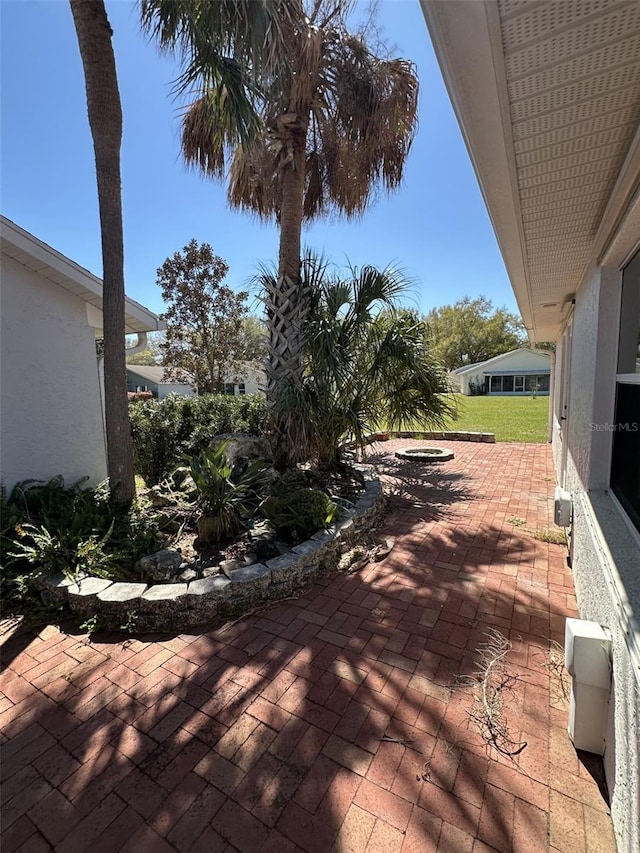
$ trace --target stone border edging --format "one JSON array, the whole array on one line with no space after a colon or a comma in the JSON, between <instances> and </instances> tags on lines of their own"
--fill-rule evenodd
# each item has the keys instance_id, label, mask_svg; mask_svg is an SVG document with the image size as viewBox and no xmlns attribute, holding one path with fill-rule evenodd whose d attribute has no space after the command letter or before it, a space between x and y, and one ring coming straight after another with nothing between
<instances>
[{"instance_id":1,"label":"stone border edging","mask_svg":"<svg viewBox=\"0 0 640 853\"><path fill-rule=\"evenodd\" d=\"M495 443L495 434L491 433L459 431L392 431L385 433L375 433L370 436L368 443L384 440L391 438L427 440L431 439L436 440L461 441Z\"/></svg>"},{"instance_id":2,"label":"stone border edging","mask_svg":"<svg viewBox=\"0 0 640 853\"><path fill-rule=\"evenodd\" d=\"M352 510L345 511L341 519L329 528L318 532L286 553L264 563L256 563L230 571L230 578L220 574L183 583L149 585L135 582L116 582L91 576L75 580L60 574L43 580L43 592L54 601L66 602L74 613L86 618L99 617L101 627L111 630L157 631L162 632L185 629L209 622L218 617L235 615L256 604L285 597L298 588L335 569L340 556L358 534L372 527L385 500L380 481L368 471L358 466L365 476L365 489Z\"/></svg>"}]
</instances>

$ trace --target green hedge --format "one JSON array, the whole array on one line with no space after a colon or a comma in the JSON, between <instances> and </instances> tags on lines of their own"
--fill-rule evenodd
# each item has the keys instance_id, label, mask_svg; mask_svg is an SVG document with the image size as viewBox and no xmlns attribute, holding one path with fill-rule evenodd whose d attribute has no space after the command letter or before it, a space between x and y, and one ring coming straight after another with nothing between
<instances>
[{"instance_id":1,"label":"green hedge","mask_svg":"<svg viewBox=\"0 0 640 853\"><path fill-rule=\"evenodd\" d=\"M230 396L211 394L198 397L168 397L161 401L133 401L129 406L134 448L134 461L136 472L142 476L148 487L158 483L179 464L184 453L190 456L197 454L207 446L214 435L223 433L238 432L255 435L263 435L266 424L266 405L263 395Z\"/></svg>"}]
</instances>

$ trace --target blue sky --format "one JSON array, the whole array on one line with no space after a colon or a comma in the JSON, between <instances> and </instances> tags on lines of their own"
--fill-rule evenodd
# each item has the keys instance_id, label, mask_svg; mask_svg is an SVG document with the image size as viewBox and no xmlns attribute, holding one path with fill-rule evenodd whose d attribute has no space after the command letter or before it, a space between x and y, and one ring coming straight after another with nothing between
<instances>
[{"instance_id":1,"label":"blue sky","mask_svg":"<svg viewBox=\"0 0 640 853\"><path fill-rule=\"evenodd\" d=\"M398 49L395 54L416 62L420 83L420 125L406 168L404 186L391 196L385 196L358 221L320 221L304 228L304 244L323 251L335 263L398 265L414 279L413 303L423 312L466 296L488 295L496 305L517 308L482 199L435 60L418 0L381 0L378 21L387 41ZM87 122L83 75L69 4L64 0L0 0L2 98L1 129L1 211L5 216L97 275L101 275L100 238L92 145ZM163 308L154 273L168 255L182 248L191 238L208 242L230 267L227 283L238 290L244 288L260 264L277 258L278 229L227 207L224 187L187 169L179 157L179 108L171 96L171 84L177 73L176 61L160 55L140 32L136 5L126 0L106 0L112 28L124 118L122 160L126 293L159 313Z\"/></svg>"}]
</instances>

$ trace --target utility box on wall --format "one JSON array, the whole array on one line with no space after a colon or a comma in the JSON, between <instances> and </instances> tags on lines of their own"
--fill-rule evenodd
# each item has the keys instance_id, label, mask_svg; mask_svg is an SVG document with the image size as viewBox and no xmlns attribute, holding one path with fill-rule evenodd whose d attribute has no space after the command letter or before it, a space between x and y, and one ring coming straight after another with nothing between
<instances>
[{"instance_id":1,"label":"utility box on wall","mask_svg":"<svg viewBox=\"0 0 640 853\"><path fill-rule=\"evenodd\" d=\"M604 753L607 721L611 684L611 637L609 631L601 625L591 621L567 618L565 629L565 665L572 679L568 732L575 748L601 755Z\"/></svg>"},{"instance_id":2,"label":"utility box on wall","mask_svg":"<svg viewBox=\"0 0 640 853\"><path fill-rule=\"evenodd\" d=\"M567 491L558 485L555 489L554 496L554 523L558 526L565 528L571 526L572 516L572 502L571 493Z\"/></svg>"}]
</instances>

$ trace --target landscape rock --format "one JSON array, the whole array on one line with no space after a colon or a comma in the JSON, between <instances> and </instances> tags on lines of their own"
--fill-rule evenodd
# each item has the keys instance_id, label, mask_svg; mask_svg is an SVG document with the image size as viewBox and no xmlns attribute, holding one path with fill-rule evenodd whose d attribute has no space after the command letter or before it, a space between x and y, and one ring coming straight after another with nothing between
<instances>
[{"instance_id":1,"label":"landscape rock","mask_svg":"<svg viewBox=\"0 0 640 853\"><path fill-rule=\"evenodd\" d=\"M238 433L230 433L213 436L209 445L213 449L217 449L224 441L228 442L224 453L232 468L232 476L241 475L254 462L262 460L266 463L272 462L273 458L270 446L265 438Z\"/></svg>"},{"instance_id":2,"label":"landscape rock","mask_svg":"<svg viewBox=\"0 0 640 853\"><path fill-rule=\"evenodd\" d=\"M181 552L171 549L164 549L141 558L136 565L142 576L152 581L169 582L173 580L178 575L183 564L183 558Z\"/></svg>"}]
</instances>

